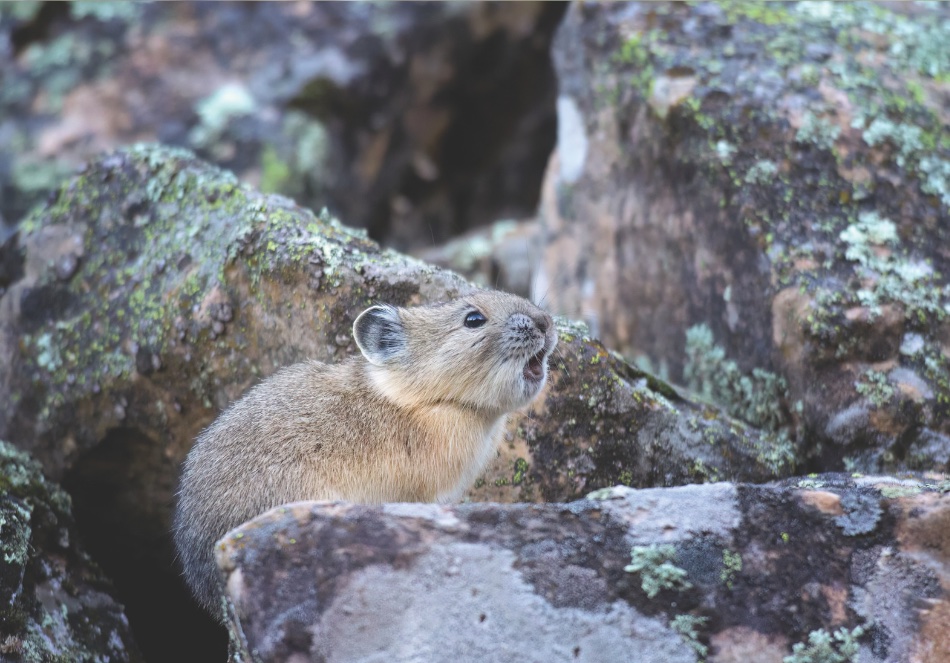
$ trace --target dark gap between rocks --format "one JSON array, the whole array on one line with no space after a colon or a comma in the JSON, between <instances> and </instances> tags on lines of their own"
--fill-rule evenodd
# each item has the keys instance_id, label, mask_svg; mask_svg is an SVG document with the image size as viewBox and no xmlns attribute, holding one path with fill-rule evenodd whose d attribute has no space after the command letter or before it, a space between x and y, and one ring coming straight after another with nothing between
<instances>
[{"instance_id":1,"label":"dark gap between rocks","mask_svg":"<svg viewBox=\"0 0 950 663\"><path fill-rule=\"evenodd\" d=\"M109 431L101 443L82 457L64 478L62 484L72 497L74 514L84 547L114 582L117 597L124 605L136 641L148 663L181 662L222 663L227 660L227 632L193 602L174 559L174 550L171 538L171 502L179 467L165 456L163 446L133 428L117 428Z\"/></svg>"}]
</instances>

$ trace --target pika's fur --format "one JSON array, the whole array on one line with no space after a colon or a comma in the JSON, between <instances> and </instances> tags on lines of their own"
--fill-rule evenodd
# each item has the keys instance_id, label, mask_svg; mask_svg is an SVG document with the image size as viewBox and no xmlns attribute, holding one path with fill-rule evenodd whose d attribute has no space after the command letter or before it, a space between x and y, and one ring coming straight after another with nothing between
<instances>
[{"instance_id":1,"label":"pika's fur","mask_svg":"<svg viewBox=\"0 0 950 663\"><path fill-rule=\"evenodd\" d=\"M541 391L547 376L547 357L557 343L552 317L523 298L495 291L478 291L450 303L411 308L373 306L357 316L352 331L361 353L334 366L310 360L284 368L248 391L198 437L183 466L173 535L186 578L197 599L214 615L218 610L213 544L229 530L272 507L299 500L343 500L362 503L452 501L471 485L494 451L508 414L526 405Z\"/></svg>"}]
</instances>

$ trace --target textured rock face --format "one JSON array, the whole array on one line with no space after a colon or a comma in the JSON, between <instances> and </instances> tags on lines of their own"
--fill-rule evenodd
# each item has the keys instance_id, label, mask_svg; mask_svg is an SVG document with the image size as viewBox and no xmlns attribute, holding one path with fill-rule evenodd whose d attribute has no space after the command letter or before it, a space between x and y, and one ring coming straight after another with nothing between
<instances>
[{"instance_id":1,"label":"textured rock face","mask_svg":"<svg viewBox=\"0 0 950 663\"><path fill-rule=\"evenodd\" d=\"M283 198L258 194L183 151L143 147L114 154L94 163L24 224L19 241L24 258L23 274L0 300L0 324L6 335L1 349L11 368L4 376L0 431L35 453L54 477L74 467L78 458L110 435L155 442L168 469L183 457L198 431L260 376L307 357L333 361L356 350L349 332L354 316L375 301L404 305L453 298L472 287L453 274L385 250L327 216L317 216ZM617 481L609 472L634 471L637 484L662 485L688 480L690 472L666 473L655 460L643 463L657 474L637 474L635 455L650 445L625 442L642 431L687 466L698 459L726 477L765 478L788 467L789 457L767 458L770 449L755 430L738 425L711 408L692 405L665 384L623 363L585 335L585 330L562 323L551 385L535 409L512 425L512 436L545 454L567 453L574 447L595 457L576 468L578 487L548 497L574 496ZM628 460L611 458L598 479L581 480L597 467L596 446L626 444ZM553 471L548 460L536 472Z\"/></svg>"},{"instance_id":2,"label":"textured rock face","mask_svg":"<svg viewBox=\"0 0 950 663\"><path fill-rule=\"evenodd\" d=\"M609 489L573 504L523 505L390 505L380 508L306 502L275 509L231 532L218 546L221 581L229 596L233 631L242 643L235 659L263 661L561 660L714 661L942 661L950 655L947 627L950 610L950 550L945 539L950 515L950 495L936 486L885 479L852 480L829 474L788 486L720 484L651 490Z\"/></svg>"},{"instance_id":3,"label":"textured rock face","mask_svg":"<svg viewBox=\"0 0 950 663\"><path fill-rule=\"evenodd\" d=\"M381 4L351 3L284 3L71 4L13 3L0 7L0 57L4 72L0 135L7 148L0 157L0 226L18 220L79 164L102 151L145 139L189 148L265 190L284 193L313 209L328 205L351 224L370 228L372 236L400 246L425 245L502 216L533 214L545 163L555 137L555 80L549 54L550 39L565 7L561 3Z\"/></svg>"},{"instance_id":4,"label":"textured rock face","mask_svg":"<svg viewBox=\"0 0 950 663\"><path fill-rule=\"evenodd\" d=\"M44 479L38 463L0 439L0 659L11 663L55 660L83 662L104 661L128 662L141 660L122 607L115 599L111 585L78 545L69 496L60 488Z\"/></svg>"},{"instance_id":5,"label":"textured rock face","mask_svg":"<svg viewBox=\"0 0 950 663\"><path fill-rule=\"evenodd\" d=\"M541 215L547 241L541 286L556 312L585 319L607 346L649 361L655 369L729 404L730 410L761 426L795 431L819 467L879 470L947 468L950 457L950 354L948 317L950 260L950 144L947 139L947 6L780 4L573 4L556 39L554 54L560 83L558 154L549 167ZM769 412L749 400L757 393L771 393Z\"/></svg>"}]
</instances>

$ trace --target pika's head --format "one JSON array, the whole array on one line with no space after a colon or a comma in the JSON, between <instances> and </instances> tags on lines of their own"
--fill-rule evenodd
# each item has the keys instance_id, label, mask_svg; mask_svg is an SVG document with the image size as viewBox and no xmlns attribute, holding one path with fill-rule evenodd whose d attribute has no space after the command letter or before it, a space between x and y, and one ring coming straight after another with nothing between
<instances>
[{"instance_id":1,"label":"pika's head","mask_svg":"<svg viewBox=\"0 0 950 663\"><path fill-rule=\"evenodd\" d=\"M497 291L477 291L451 302L411 308L372 306L359 315L353 326L354 338L363 355L372 366L370 372L376 384L385 395L403 405L414 406L439 403L456 404L494 414L509 412L527 404L539 393L547 378L547 359L558 341L551 315L521 297Z\"/></svg>"}]
</instances>

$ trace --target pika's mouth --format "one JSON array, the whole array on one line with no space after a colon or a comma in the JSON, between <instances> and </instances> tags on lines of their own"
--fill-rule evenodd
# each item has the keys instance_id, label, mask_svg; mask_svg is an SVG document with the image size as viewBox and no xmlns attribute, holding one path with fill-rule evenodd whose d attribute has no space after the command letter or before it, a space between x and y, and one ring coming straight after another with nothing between
<instances>
[{"instance_id":1,"label":"pika's mouth","mask_svg":"<svg viewBox=\"0 0 950 663\"><path fill-rule=\"evenodd\" d=\"M533 383L540 382L544 376L544 369L545 353L543 349L530 358L523 369L523 376L526 381Z\"/></svg>"}]
</instances>

